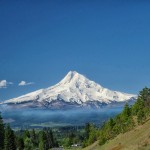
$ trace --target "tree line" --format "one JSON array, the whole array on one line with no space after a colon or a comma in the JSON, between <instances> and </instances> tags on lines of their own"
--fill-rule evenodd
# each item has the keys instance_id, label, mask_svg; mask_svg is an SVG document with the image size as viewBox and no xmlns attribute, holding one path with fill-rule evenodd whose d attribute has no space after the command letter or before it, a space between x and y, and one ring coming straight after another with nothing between
<instances>
[{"instance_id":1,"label":"tree line","mask_svg":"<svg viewBox=\"0 0 150 150\"><path fill-rule=\"evenodd\" d=\"M100 129L98 129L92 124L87 123L85 128L86 134L86 136L84 141L83 142L83 147L85 147L93 143L98 140L99 140L99 144L101 145L105 144L105 142L116 137L118 134L123 133L124 133L131 130L136 126L140 124L143 124L150 116L150 88L145 87L142 91L140 91L136 102L131 106L130 107L128 103L126 103L122 112L114 117L115 118L110 118L109 120L104 123Z\"/></svg>"},{"instance_id":2,"label":"tree line","mask_svg":"<svg viewBox=\"0 0 150 150\"><path fill-rule=\"evenodd\" d=\"M37 148L40 150L47 150L53 147L58 147L58 144L56 139L54 138L52 130L49 128L44 128L43 130L39 131L35 131L34 129L29 131L30 130L18 131L20 132L15 132L11 129L9 124L5 125L4 126L3 120L0 114L0 150L32 150Z\"/></svg>"}]
</instances>

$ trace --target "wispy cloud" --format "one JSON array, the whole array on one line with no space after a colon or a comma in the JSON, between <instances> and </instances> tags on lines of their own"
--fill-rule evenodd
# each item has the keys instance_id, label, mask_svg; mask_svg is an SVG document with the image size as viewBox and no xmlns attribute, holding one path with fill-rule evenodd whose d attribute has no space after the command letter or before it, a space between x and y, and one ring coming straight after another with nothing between
<instances>
[{"instance_id":1,"label":"wispy cloud","mask_svg":"<svg viewBox=\"0 0 150 150\"><path fill-rule=\"evenodd\" d=\"M7 88L7 86L13 84L12 82L9 82L5 80L0 80L0 88Z\"/></svg>"},{"instance_id":2,"label":"wispy cloud","mask_svg":"<svg viewBox=\"0 0 150 150\"><path fill-rule=\"evenodd\" d=\"M34 84L34 82L30 82L22 81L17 85L21 86L25 86Z\"/></svg>"}]
</instances>

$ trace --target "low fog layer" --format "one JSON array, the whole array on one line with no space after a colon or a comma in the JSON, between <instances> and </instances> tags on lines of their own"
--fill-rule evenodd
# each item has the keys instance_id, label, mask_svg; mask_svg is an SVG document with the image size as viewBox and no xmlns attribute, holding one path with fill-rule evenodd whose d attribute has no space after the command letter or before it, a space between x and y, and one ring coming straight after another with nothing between
<instances>
[{"instance_id":1,"label":"low fog layer","mask_svg":"<svg viewBox=\"0 0 150 150\"><path fill-rule=\"evenodd\" d=\"M16 127L28 128L33 127L44 127L67 126L81 126L86 124L84 123L90 122L94 123L98 125L102 124L104 121L111 117L112 117L120 112L122 109L121 107L118 107L114 108L105 108L96 110L90 109L85 110L81 109L65 110L40 110L34 109L14 110L6 110L2 112L3 117L5 122L11 124L11 126Z\"/></svg>"}]
</instances>

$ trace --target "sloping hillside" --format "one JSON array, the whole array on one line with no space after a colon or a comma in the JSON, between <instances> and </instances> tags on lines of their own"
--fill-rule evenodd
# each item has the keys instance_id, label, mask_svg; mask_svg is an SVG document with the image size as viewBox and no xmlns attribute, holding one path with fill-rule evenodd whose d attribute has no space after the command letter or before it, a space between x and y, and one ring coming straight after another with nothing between
<instances>
[{"instance_id":1,"label":"sloping hillside","mask_svg":"<svg viewBox=\"0 0 150 150\"><path fill-rule=\"evenodd\" d=\"M150 119L143 124L144 125L137 126L134 130L127 132L123 134L118 135L117 137L112 140L108 141L107 143L102 146L99 146L98 142L96 142L93 144L83 149L84 150L150 150Z\"/></svg>"}]
</instances>

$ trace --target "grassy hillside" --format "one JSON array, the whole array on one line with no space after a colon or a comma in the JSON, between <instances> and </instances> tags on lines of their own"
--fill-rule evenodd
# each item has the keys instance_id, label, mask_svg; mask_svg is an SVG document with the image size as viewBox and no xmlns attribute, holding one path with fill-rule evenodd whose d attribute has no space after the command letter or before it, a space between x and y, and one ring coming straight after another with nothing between
<instances>
[{"instance_id":1,"label":"grassy hillside","mask_svg":"<svg viewBox=\"0 0 150 150\"><path fill-rule=\"evenodd\" d=\"M150 150L150 119L149 119L142 125L137 126L136 128L131 131L127 132L123 134L119 134L117 137L112 140L109 140L108 142L101 146L99 146L98 142L96 142L93 144L83 149L84 150Z\"/></svg>"}]
</instances>

